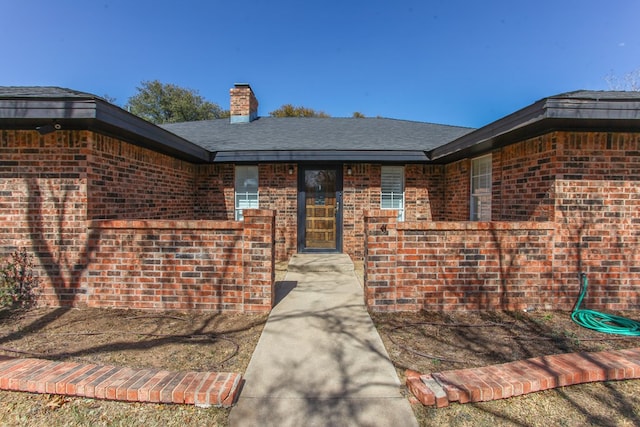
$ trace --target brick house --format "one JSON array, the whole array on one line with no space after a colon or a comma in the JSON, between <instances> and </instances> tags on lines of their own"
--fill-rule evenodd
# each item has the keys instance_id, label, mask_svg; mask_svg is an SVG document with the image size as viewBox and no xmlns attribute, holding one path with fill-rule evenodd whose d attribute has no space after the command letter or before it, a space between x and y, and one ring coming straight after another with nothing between
<instances>
[{"instance_id":1,"label":"brick house","mask_svg":"<svg viewBox=\"0 0 640 427\"><path fill-rule=\"evenodd\" d=\"M44 302L53 305L247 311L270 310L274 293L274 264L299 252L341 252L365 263L365 299L372 310L570 309L576 296L578 272L587 272L591 283L588 305L601 309L640 309L638 236L640 229L640 93L579 91L546 98L484 127L477 129L377 118L260 118L257 100L249 84L239 84L231 89L231 119L155 126L91 94L53 87L0 87L0 191L3 227L0 231L0 255L23 245L35 253L44 283Z\"/></svg>"}]
</instances>

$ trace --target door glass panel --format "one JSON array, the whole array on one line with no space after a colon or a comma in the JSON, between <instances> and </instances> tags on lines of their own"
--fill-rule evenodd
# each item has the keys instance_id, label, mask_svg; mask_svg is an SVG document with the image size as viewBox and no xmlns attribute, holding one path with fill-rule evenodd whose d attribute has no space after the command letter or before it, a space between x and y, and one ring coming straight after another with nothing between
<instances>
[{"instance_id":1,"label":"door glass panel","mask_svg":"<svg viewBox=\"0 0 640 427\"><path fill-rule=\"evenodd\" d=\"M311 170L307 169L304 176L305 182L305 223L306 227L305 242L305 247L309 249L336 249L336 170L326 169Z\"/></svg>"}]
</instances>

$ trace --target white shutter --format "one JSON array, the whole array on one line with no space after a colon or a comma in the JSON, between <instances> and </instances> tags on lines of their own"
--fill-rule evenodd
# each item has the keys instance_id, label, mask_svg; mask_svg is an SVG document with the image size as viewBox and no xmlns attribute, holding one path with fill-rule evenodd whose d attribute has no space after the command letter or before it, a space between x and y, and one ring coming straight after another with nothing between
<instances>
[{"instance_id":1,"label":"white shutter","mask_svg":"<svg viewBox=\"0 0 640 427\"><path fill-rule=\"evenodd\" d=\"M404 217L404 166L382 166L381 171L381 209L395 209L399 211L398 219L402 221Z\"/></svg>"},{"instance_id":2,"label":"white shutter","mask_svg":"<svg viewBox=\"0 0 640 427\"><path fill-rule=\"evenodd\" d=\"M491 213L492 159L491 155L486 155L472 160L471 175L471 182L470 219L473 221L491 221Z\"/></svg>"},{"instance_id":3,"label":"white shutter","mask_svg":"<svg viewBox=\"0 0 640 427\"><path fill-rule=\"evenodd\" d=\"M235 219L239 221L243 219L243 209L258 208L259 206L258 183L258 166L235 166Z\"/></svg>"}]
</instances>

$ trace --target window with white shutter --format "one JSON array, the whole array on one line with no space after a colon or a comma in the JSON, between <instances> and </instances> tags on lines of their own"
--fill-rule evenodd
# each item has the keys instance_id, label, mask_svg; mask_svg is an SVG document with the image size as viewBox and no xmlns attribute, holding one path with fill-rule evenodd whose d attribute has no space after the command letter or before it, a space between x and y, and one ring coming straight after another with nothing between
<instances>
[{"instance_id":1,"label":"window with white shutter","mask_svg":"<svg viewBox=\"0 0 640 427\"><path fill-rule=\"evenodd\" d=\"M470 219L473 221L491 221L491 191L492 179L491 175L492 167L492 157L489 155L481 157L472 160L471 171L471 182Z\"/></svg>"},{"instance_id":2,"label":"window with white shutter","mask_svg":"<svg viewBox=\"0 0 640 427\"><path fill-rule=\"evenodd\" d=\"M243 220L243 209L253 209L259 207L258 180L258 166L235 166L235 219L239 221Z\"/></svg>"},{"instance_id":3,"label":"window with white shutter","mask_svg":"<svg viewBox=\"0 0 640 427\"><path fill-rule=\"evenodd\" d=\"M404 221L404 166L382 166L381 171L381 209L393 209L398 210L398 221Z\"/></svg>"}]
</instances>

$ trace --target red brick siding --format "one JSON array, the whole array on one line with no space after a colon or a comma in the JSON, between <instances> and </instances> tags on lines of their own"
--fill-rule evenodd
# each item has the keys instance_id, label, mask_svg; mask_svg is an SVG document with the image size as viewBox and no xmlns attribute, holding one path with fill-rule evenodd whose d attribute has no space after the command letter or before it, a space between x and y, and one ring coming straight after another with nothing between
<instances>
[{"instance_id":1,"label":"red brick siding","mask_svg":"<svg viewBox=\"0 0 640 427\"><path fill-rule=\"evenodd\" d=\"M428 220L432 220L432 214L430 198L430 190L432 189L430 180L432 176L427 170L428 166L424 165L414 165L405 165L405 221Z\"/></svg>"},{"instance_id":2,"label":"red brick siding","mask_svg":"<svg viewBox=\"0 0 640 427\"><path fill-rule=\"evenodd\" d=\"M589 291L586 303L589 307L621 310L640 307L640 220L638 216L640 209L640 134L585 133L581 134L562 132L557 134L558 154L558 174L555 186L555 220L558 230L555 255L556 281L564 285L569 299L573 299L577 293L579 272L587 273L589 280Z\"/></svg>"},{"instance_id":3,"label":"red brick siding","mask_svg":"<svg viewBox=\"0 0 640 427\"><path fill-rule=\"evenodd\" d=\"M214 165L202 165L197 168L195 205L195 218L205 220L217 219L234 220L234 186L235 172L234 165L228 164L216 164Z\"/></svg>"},{"instance_id":4,"label":"red brick siding","mask_svg":"<svg viewBox=\"0 0 640 427\"><path fill-rule=\"evenodd\" d=\"M470 217L470 163L469 158L444 166L444 220L449 221L467 221Z\"/></svg>"},{"instance_id":5,"label":"red brick siding","mask_svg":"<svg viewBox=\"0 0 640 427\"><path fill-rule=\"evenodd\" d=\"M426 194L422 195L422 205L428 204L427 212L425 212L425 219L429 219L435 221L441 221L445 219L445 200L444 173L445 167L441 165L423 165L424 175L424 184L427 189Z\"/></svg>"},{"instance_id":6,"label":"red brick siding","mask_svg":"<svg viewBox=\"0 0 640 427\"><path fill-rule=\"evenodd\" d=\"M555 171L557 167L556 156L556 134L553 133L511 145L493 153L493 191L492 204L493 218L497 220L518 221L548 221L553 219L553 198Z\"/></svg>"},{"instance_id":7,"label":"red brick siding","mask_svg":"<svg viewBox=\"0 0 640 427\"><path fill-rule=\"evenodd\" d=\"M87 183L85 170L90 151L88 147L91 133L79 131L60 131L42 136L36 131L19 131L1 130L0 135L0 207L2 211L2 226L0 230L0 254L2 258L18 247L25 247L34 255L38 275L42 280L42 301L54 305L68 305L80 303L85 299L82 280L85 273L88 253L86 226Z\"/></svg>"},{"instance_id":8,"label":"red brick siding","mask_svg":"<svg viewBox=\"0 0 640 427\"><path fill-rule=\"evenodd\" d=\"M278 260L288 260L297 250L297 177L296 164L264 164L259 166L259 182L260 208L274 211L276 215L276 227L275 248ZM293 174L288 174L289 168L293 168Z\"/></svg>"},{"instance_id":9,"label":"red brick siding","mask_svg":"<svg viewBox=\"0 0 640 427\"><path fill-rule=\"evenodd\" d=\"M140 147L109 137L98 134L89 134L91 154L88 160L88 217L94 219L189 219L194 217L194 181L195 165Z\"/></svg>"},{"instance_id":10,"label":"red brick siding","mask_svg":"<svg viewBox=\"0 0 640 427\"><path fill-rule=\"evenodd\" d=\"M364 243L365 235L363 218L366 210L371 209L371 205L380 206L380 189L381 169L380 165L366 164L351 164L352 174L347 174L346 165L343 171L343 204L342 208L343 218L343 251L355 259L363 259L364 253Z\"/></svg>"},{"instance_id":11,"label":"red brick siding","mask_svg":"<svg viewBox=\"0 0 640 427\"><path fill-rule=\"evenodd\" d=\"M265 210L246 210L244 222L226 221L96 221L91 224L93 253L88 276L89 294L87 300L88 306L163 310L185 310L259 312L269 311L273 305L274 263L273 245L274 235L274 214Z\"/></svg>"}]
</instances>

